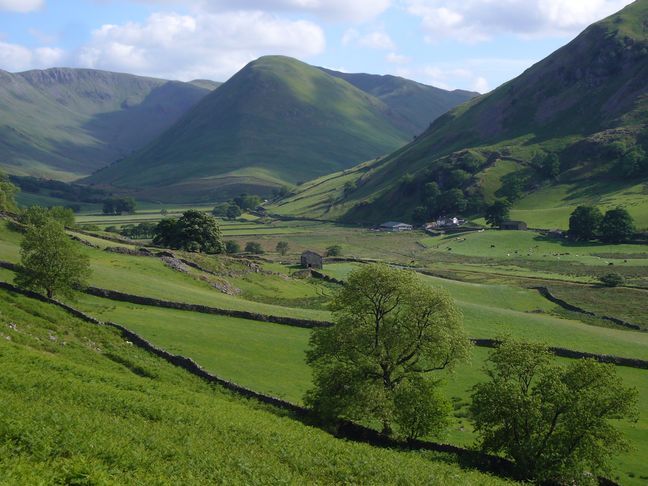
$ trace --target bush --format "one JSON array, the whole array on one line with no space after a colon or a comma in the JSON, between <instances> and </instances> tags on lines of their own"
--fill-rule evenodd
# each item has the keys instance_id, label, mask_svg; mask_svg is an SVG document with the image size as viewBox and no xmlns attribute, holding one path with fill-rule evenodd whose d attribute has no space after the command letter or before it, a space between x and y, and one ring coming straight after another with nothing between
<instances>
[{"instance_id":1,"label":"bush","mask_svg":"<svg viewBox=\"0 0 648 486\"><path fill-rule=\"evenodd\" d=\"M329 257L337 257L342 255L342 247L339 245L333 245L326 248L326 256Z\"/></svg>"},{"instance_id":2,"label":"bush","mask_svg":"<svg viewBox=\"0 0 648 486\"><path fill-rule=\"evenodd\" d=\"M264 254L265 252L260 243L256 242L248 242L245 247L245 252L257 255Z\"/></svg>"},{"instance_id":3,"label":"bush","mask_svg":"<svg viewBox=\"0 0 648 486\"><path fill-rule=\"evenodd\" d=\"M607 287L617 287L624 284L625 280L624 277L617 273L610 273L603 276L599 279L602 284Z\"/></svg>"},{"instance_id":4,"label":"bush","mask_svg":"<svg viewBox=\"0 0 648 486\"><path fill-rule=\"evenodd\" d=\"M237 254L241 252L241 248L238 242L231 240L229 240L225 242L225 252L228 254Z\"/></svg>"},{"instance_id":5,"label":"bush","mask_svg":"<svg viewBox=\"0 0 648 486\"><path fill-rule=\"evenodd\" d=\"M280 255L284 256L288 252L289 246L288 242L284 241L279 241L276 246L276 250Z\"/></svg>"}]
</instances>

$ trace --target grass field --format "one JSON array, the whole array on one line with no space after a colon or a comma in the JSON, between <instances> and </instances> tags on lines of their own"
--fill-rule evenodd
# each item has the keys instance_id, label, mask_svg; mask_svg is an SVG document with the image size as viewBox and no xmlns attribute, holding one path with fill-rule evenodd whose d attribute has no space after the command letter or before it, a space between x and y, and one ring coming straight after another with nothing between
<instances>
[{"instance_id":1,"label":"grass field","mask_svg":"<svg viewBox=\"0 0 648 486\"><path fill-rule=\"evenodd\" d=\"M456 300L464 315L466 330L471 337L492 338L506 334L579 350L648 359L648 334L592 325L560 310L537 293L524 287L530 275L538 275L533 269L543 257L535 255L508 261L507 252L526 248L549 254L559 251L574 259L560 263L581 266L588 271L606 266L582 263L624 254L630 265L643 258L640 247L586 245L565 250L560 242L536 239L536 234L524 232L484 232L450 238L429 238L421 233L387 234L330 224L281 222L289 228L293 225L308 229L285 236L290 245L290 254L284 258L269 252L272 263L261 262L262 273L244 271L239 261L221 257L188 254L184 255L217 273L242 292L238 296L226 295L212 288L204 273L193 270L185 273L169 270L159 259L113 254L84 247L94 266L93 285L159 298L294 317L331 319L325 305L336 286L308 279L290 279L298 253L307 248L321 250L332 243L342 243L345 254L409 263L445 270L452 278L421 277L429 284L447 289ZM309 334L307 330L245 320L126 304L79 294L75 305L103 319L122 323L170 351L192 357L212 372L251 388L299 402L310 383L310 373L303 360ZM480 369L487 352L476 348L471 362L461 366L457 373L446 377L446 390L455 403L456 420L448 435L449 442L467 445L474 439L464 413L471 386L483 378ZM580 277L557 273L553 291L564 292L567 299L599 304L594 310L607 309L614 315L621 309L623 299L630 298L634 303L625 307L627 316L645 315L646 302L637 297L628 297L632 289L604 290L567 283ZM648 418L643 414L639 424L623 426L637 447L636 451L620 459L615 470L625 484L640 484L639 476L648 476L640 456L648 450ZM0 227L0 258L17 261L20 235ZM620 369L623 378L640 388L643 404L648 397L646 372ZM325 265L324 272L342 280L360 263L335 263ZM256 234L270 252L279 236ZM11 280L12 272L0 271L0 278ZM473 278L473 282L454 279L459 274ZM503 271L520 274L515 278L497 273ZM617 302L617 307L607 307L604 302ZM449 253L444 245L452 245L453 251ZM244 227L251 223L233 223Z\"/></svg>"},{"instance_id":2,"label":"grass field","mask_svg":"<svg viewBox=\"0 0 648 486\"><path fill-rule=\"evenodd\" d=\"M304 391L310 387L310 373L305 363L304 355L310 331L272 324L214 316L207 316L186 312L136 306L83 296L78 305L83 309L104 319L120 322L170 351L192 357L209 370L221 376L257 390L297 402L301 401ZM453 374L443 373L446 393L455 403L455 418L446 438L449 442L468 446L472 444L474 436L464 412L472 385L485 379L481 369L488 350L474 348L470 362L460 365ZM616 461L618 474L623 472L624 484L642 484L633 480L627 474L648 475L642 456L648 449L648 410L642 409L640 420L635 424L622 424L621 428L631 440L635 449L631 454L623 456ZM619 368L618 373L628 385L636 386L640 392L640 403L648 403L648 371ZM600 349L610 337L602 334L597 345L583 341L581 336L572 337L571 346L580 345L579 349ZM551 334L564 336L564 341L555 344L568 346L563 342L571 336L561 328L549 330ZM628 347L627 354L638 353L645 358L648 354L648 343L644 343L642 351ZM471 330L470 320L475 317L466 314L466 326ZM518 330L511 329L513 335L519 335ZM481 308L478 315L483 315L485 309ZM637 333L627 333L630 337ZM539 339L547 335L535 336Z\"/></svg>"},{"instance_id":3,"label":"grass field","mask_svg":"<svg viewBox=\"0 0 648 486\"><path fill-rule=\"evenodd\" d=\"M638 227L642 229L648 228L648 184L644 182L633 186L621 185L610 182L585 185L581 184L563 184L551 186L535 192L515 203L511 212L511 218L526 221L531 227L542 228L558 228L567 229L570 215L578 205L596 205L603 211L619 207L625 207L634 218Z\"/></svg>"},{"instance_id":4,"label":"grass field","mask_svg":"<svg viewBox=\"0 0 648 486\"><path fill-rule=\"evenodd\" d=\"M3 484L203 484L207 483L254 484L273 483L296 484L312 483L327 484L503 484L501 480L436 461L433 454L400 452L345 442L251 402L236 398L126 343L112 330L89 325L71 318L58 309L2 291L0 295L0 361L3 371L0 380L3 405L0 409L0 468Z\"/></svg>"}]
</instances>

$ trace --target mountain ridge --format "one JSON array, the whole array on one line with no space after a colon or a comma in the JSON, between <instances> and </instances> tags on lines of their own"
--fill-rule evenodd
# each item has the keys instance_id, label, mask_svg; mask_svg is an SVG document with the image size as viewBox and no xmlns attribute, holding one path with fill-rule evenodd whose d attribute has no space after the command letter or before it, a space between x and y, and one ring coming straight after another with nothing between
<instances>
[{"instance_id":1,"label":"mountain ridge","mask_svg":"<svg viewBox=\"0 0 648 486\"><path fill-rule=\"evenodd\" d=\"M51 68L46 70L32 70L18 73L0 72L0 155L2 168L12 174L41 176L67 180L78 179L111 162L128 154L160 133L174 122L192 106L209 93L210 89L193 84L91 69Z\"/></svg>"},{"instance_id":2,"label":"mountain ridge","mask_svg":"<svg viewBox=\"0 0 648 486\"><path fill-rule=\"evenodd\" d=\"M164 198L170 195L207 200L230 197L244 190L269 194L272 189L287 183L292 184L348 167L359 161L370 159L391 151L407 142L414 134L411 121L377 97L359 89L346 81L300 61L283 56L265 56L249 64L190 111L175 125L151 144L128 159L101 170L87 179L89 183L109 185L136 191L143 198Z\"/></svg>"}]
</instances>

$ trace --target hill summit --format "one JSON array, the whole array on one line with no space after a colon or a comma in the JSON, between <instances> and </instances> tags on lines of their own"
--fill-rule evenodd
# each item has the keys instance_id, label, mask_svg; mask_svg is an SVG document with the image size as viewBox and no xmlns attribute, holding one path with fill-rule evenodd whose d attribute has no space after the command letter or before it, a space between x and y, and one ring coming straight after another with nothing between
<instances>
[{"instance_id":1,"label":"hill summit","mask_svg":"<svg viewBox=\"0 0 648 486\"><path fill-rule=\"evenodd\" d=\"M359 221L373 222L393 218L412 220L414 209L431 218L443 212L479 216L485 205L499 198L508 198L514 205L513 215L540 227L565 226L570 210L583 203L612 207L620 204L628 207L642 225L648 226L648 207L642 182L648 178L648 46L648 0L638 0L618 13L589 27L574 40L516 78L486 95L474 99L442 116L412 143L388 157L357 171L352 183L354 190L343 192L330 181L330 193L317 204L309 204L309 194L300 193L301 208L284 203L282 211ZM434 182L440 191L430 187Z\"/></svg>"},{"instance_id":2,"label":"hill summit","mask_svg":"<svg viewBox=\"0 0 648 486\"><path fill-rule=\"evenodd\" d=\"M287 183L292 184L352 166L356 163L387 153L403 145L443 112L446 105L436 109L429 101L428 122L422 127L420 121L414 121L398 108L399 102L388 103L336 75L288 57L268 56L252 62L201 102L170 129L147 147L130 157L94 174L87 182L139 190L140 195L151 198L203 199L208 200L221 199L246 191L270 194L272 189ZM471 92L446 93L452 106L471 97ZM430 99L421 84L422 100ZM437 105L440 94L437 89L433 94Z\"/></svg>"}]
</instances>

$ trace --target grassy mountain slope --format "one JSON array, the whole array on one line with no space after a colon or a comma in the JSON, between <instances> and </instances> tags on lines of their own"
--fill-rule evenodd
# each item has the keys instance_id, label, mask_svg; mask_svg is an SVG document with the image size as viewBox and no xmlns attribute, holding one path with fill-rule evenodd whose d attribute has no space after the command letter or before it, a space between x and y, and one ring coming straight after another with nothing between
<instances>
[{"instance_id":1,"label":"grassy mountain slope","mask_svg":"<svg viewBox=\"0 0 648 486\"><path fill-rule=\"evenodd\" d=\"M479 95L479 93L462 90L456 90L450 91L423 84L397 76L387 75L376 75L360 73L343 73L322 68L326 73L344 80L358 88L378 98L386 104L395 112L403 116L408 121L411 132L417 135L426 129L436 119L457 106Z\"/></svg>"},{"instance_id":2,"label":"grassy mountain slope","mask_svg":"<svg viewBox=\"0 0 648 486\"><path fill-rule=\"evenodd\" d=\"M286 183L295 183L351 166L359 161L387 153L404 144L413 135L412 122L378 98L359 89L345 81L294 59L278 56L268 56L251 63L187 114L181 121L145 149L124 161L102 170L89 178L89 182L132 188L146 188L141 193L144 197L207 199L223 198L242 190L253 190L269 193L271 188Z\"/></svg>"},{"instance_id":3,"label":"grassy mountain slope","mask_svg":"<svg viewBox=\"0 0 648 486\"><path fill-rule=\"evenodd\" d=\"M0 362L3 372L0 378L0 468L3 484L261 484L274 483L297 484L506 484L500 480L434 461L431 454L401 452L342 441L250 401L240 399L206 383L129 344L111 329L89 325L71 317L55 307L0 290Z\"/></svg>"},{"instance_id":4,"label":"grassy mountain slope","mask_svg":"<svg viewBox=\"0 0 648 486\"><path fill-rule=\"evenodd\" d=\"M87 175L142 146L170 126L216 86L212 83L199 82L183 83L94 70L56 68L12 74L0 70L0 167L11 174L43 176L68 180Z\"/></svg>"},{"instance_id":5,"label":"grassy mountain slope","mask_svg":"<svg viewBox=\"0 0 648 486\"><path fill-rule=\"evenodd\" d=\"M513 80L488 94L474 99L441 117L418 139L360 174L354 179L357 189L342 195L342 188L336 188L333 195L342 211L315 204L310 212L287 204L279 211L318 215L330 212L336 217L354 221L374 221L394 218L410 220L413 207L424 204L423 186L428 182L437 181L443 190L459 187L467 197L482 204L506 195L515 201L514 208L533 225L564 226L571 207L584 202L601 204L608 207L623 203L639 220L641 226L648 226L648 205L644 205L648 175L645 171L634 176L624 176L619 163L626 153L639 146L648 149L648 134L645 128L648 117L648 0L639 0L609 18L591 26L573 41ZM541 175L534 156L556 154L560 162L560 174L554 179ZM448 174L455 169L463 169L469 176L459 183L450 183ZM308 205L309 193L300 193L301 206ZM520 186L514 195L510 195L513 182ZM557 209L552 216L548 209Z\"/></svg>"}]
</instances>

